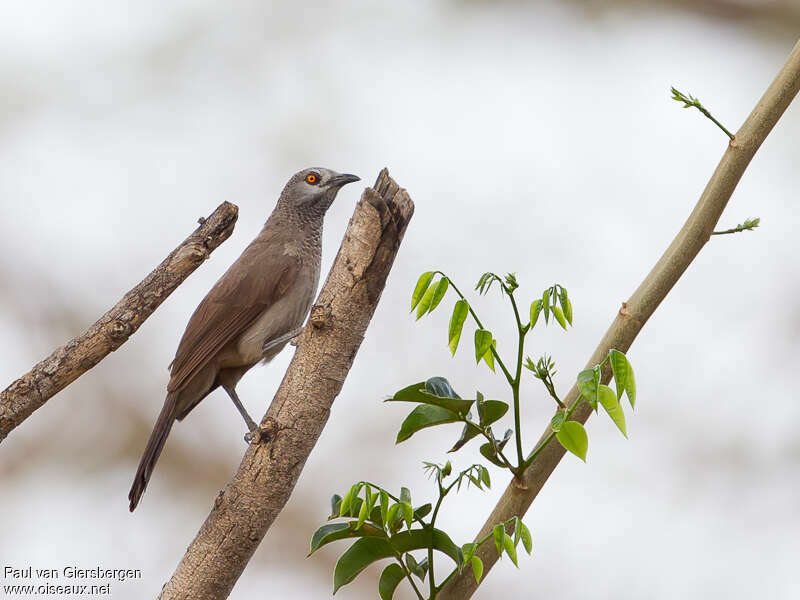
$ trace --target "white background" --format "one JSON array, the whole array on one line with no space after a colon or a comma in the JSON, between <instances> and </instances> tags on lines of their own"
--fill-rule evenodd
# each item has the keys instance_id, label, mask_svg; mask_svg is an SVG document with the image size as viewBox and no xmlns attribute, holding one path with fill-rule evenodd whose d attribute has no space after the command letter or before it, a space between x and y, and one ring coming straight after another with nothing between
<instances>
[{"instance_id":1,"label":"white background","mask_svg":"<svg viewBox=\"0 0 800 600\"><path fill-rule=\"evenodd\" d=\"M129 342L34 414L0 446L0 566L140 568L142 580L111 584L114 600L155 598L244 454L243 423L221 391L175 428L136 514L127 513L127 492L147 436L163 401L168 365L189 315L207 290L259 230L290 174L316 164L358 174L369 185L383 166L411 193L417 208L364 344L294 494L235 588L231 598L329 598L334 561L347 544L335 544L306 560L308 539L329 513L328 498L362 477L412 489L416 505L433 498L420 461L443 461L459 427L430 430L395 448L393 438L409 405L384 405L380 400L409 383L442 374L462 393L508 399L502 378L475 364L468 344L452 360L445 344L450 295L437 313L416 324L408 312L409 295L420 272L442 268L466 291L483 271L516 272L523 302L557 281L570 289L576 325L568 334L553 327L536 332L530 354L552 353L559 367L558 388L565 393L612 319L681 227L728 142L711 122L668 99L670 84L699 97L731 130L739 127L794 45L789 15L779 24L754 12L707 14L634 4L434 2L305 2L302 9L272 2L53 2L25 0L0 5L0 382L10 382L113 305L224 199L241 207L235 234L146 322ZM534 555L522 558L519 572L505 558L488 576L477 598L797 598L800 444L797 429L798 310L797 157L800 111L793 105L754 159L723 216L721 229L758 215L764 224L755 232L712 239L645 328L628 355L637 370L639 401L625 441L606 417L591 419L588 464L567 456L525 518L533 533ZM440 521L459 543L470 541L508 482L493 466L494 487L488 494L469 489L447 504ZM262 416L291 358L288 348L270 366L251 371L238 388L251 413ZM322 273L326 273L363 184L345 187L326 219ZM529 449L552 414L551 403L532 377L523 388L523 432ZM506 356L515 343L508 309L493 292L475 304ZM370 569L336 597L375 598L378 569ZM477 441L451 457L460 468L478 459Z\"/></svg>"}]
</instances>

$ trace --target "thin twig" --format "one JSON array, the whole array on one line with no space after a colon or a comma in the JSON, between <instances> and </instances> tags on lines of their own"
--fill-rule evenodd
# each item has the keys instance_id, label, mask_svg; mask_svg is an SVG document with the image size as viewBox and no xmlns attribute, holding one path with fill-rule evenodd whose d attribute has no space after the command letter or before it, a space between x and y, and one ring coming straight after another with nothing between
<instances>
[{"instance_id":1,"label":"thin twig","mask_svg":"<svg viewBox=\"0 0 800 600\"><path fill-rule=\"evenodd\" d=\"M700 103L699 99L690 95L685 95L674 87L671 87L672 99L684 103L683 108L695 107L704 115L714 123L732 140L734 139L734 135L726 128Z\"/></svg>"},{"instance_id":2,"label":"thin twig","mask_svg":"<svg viewBox=\"0 0 800 600\"><path fill-rule=\"evenodd\" d=\"M232 234L239 210L234 204L224 202L185 240L167 256L165 260L84 333L59 348L0 393L0 443L15 428L48 400L123 344L173 291L223 242Z\"/></svg>"},{"instance_id":3,"label":"thin twig","mask_svg":"<svg viewBox=\"0 0 800 600\"><path fill-rule=\"evenodd\" d=\"M745 231L752 231L760 225L760 218L756 218L754 219L747 219L744 223L740 224L733 228L721 231L716 231L712 232L712 235L721 235L737 233Z\"/></svg>"}]
</instances>

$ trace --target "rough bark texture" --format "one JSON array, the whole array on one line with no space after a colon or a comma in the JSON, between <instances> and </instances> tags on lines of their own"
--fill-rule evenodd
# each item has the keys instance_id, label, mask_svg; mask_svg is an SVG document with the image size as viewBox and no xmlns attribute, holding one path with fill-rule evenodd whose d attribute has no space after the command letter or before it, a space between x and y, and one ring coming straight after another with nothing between
<instances>
[{"instance_id":1,"label":"rough bark texture","mask_svg":"<svg viewBox=\"0 0 800 600\"><path fill-rule=\"evenodd\" d=\"M628 301L622 307L587 364L588 369L601 362L611 348L627 351L644 325L708 240L737 184L755 153L800 89L800 42L797 43L786 63L731 142L693 211L683 227L664 254ZM476 538L489 534L495 524L515 516L523 516L566 452L560 444L553 442L543 451L526 471L522 482L511 482ZM451 580L438 597L442 600L463 600L472 596L478 587L470 569L466 569ZM488 542L476 553L484 562L484 578L499 558L494 546ZM584 402L573 414L573 419L584 423L592 412ZM570 407L578 398L578 390L574 385L565 400ZM605 372L602 381L607 384L611 373ZM548 428L537 443L542 442L549 433Z\"/></svg>"},{"instance_id":2,"label":"rough bark texture","mask_svg":"<svg viewBox=\"0 0 800 600\"><path fill-rule=\"evenodd\" d=\"M107 355L121 346L155 310L232 232L238 216L238 208L226 201L220 206L154 270L84 333L59 348L0 393L0 443L15 428L49 399L98 363Z\"/></svg>"},{"instance_id":3,"label":"rough bark texture","mask_svg":"<svg viewBox=\"0 0 800 600\"><path fill-rule=\"evenodd\" d=\"M165 599L208 600L226 598L272 523L287 501L328 418L332 403L340 391L373 314L414 207L407 193L399 188L384 168L373 187L365 190L346 231L338 255L310 315L309 324L301 334L296 353L261 425L270 432L268 441L249 447L234 478L218 496L213 509L159 597Z\"/></svg>"}]
</instances>

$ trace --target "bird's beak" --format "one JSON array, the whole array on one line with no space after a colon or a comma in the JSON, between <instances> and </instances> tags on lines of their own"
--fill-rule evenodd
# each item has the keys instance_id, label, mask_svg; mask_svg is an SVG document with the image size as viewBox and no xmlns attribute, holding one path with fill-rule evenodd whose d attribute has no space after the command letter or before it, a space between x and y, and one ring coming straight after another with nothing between
<instances>
[{"instance_id":1,"label":"bird's beak","mask_svg":"<svg viewBox=\"0 0 800 600\"><path fill-rule=\"evenodd\" d=\"M351 174L338 174L330 179L327 184L327 187L341 188L343 186L349 183L355 182L361 180L358 176Z\"/></svg>"}]
</instances>

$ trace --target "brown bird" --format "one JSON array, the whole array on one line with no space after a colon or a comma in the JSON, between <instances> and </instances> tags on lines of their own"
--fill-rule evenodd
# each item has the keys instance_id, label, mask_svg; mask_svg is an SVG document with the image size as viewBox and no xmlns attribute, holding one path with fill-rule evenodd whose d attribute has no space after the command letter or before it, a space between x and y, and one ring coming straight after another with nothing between
<instances>
[{"instance_id":1,"label":"brown bird","mask_svg":"<svg viewBox=\"0 0 800 600\"><path fill-rule=\"evenodd\" d=\"M216 283L191 316L172 363L165 402L143 454L129 496L131 512L135 509L144 491L175 420L182 420L201 400L219 386L225 390L246 422L249 432L245 437L249 441L260 440L260 430L238 398L235 387L243 375L259 361L269 362L300 331L309 311L319 282L323 217L343 185L360 180L356 175L342 174L321 167L301 171L292 176L282 191L276 206L260 233Z\"/></svg>"}]
</instances>

